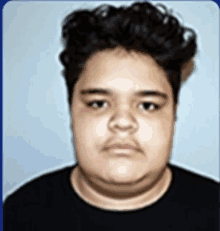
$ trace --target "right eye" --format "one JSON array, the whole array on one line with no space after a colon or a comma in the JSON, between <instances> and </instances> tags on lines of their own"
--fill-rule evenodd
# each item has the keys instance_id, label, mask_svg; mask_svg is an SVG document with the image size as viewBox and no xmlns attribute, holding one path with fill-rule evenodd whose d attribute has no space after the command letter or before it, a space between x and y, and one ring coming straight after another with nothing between
<instances>
[{"instance_id":1,"label":"right eye","mask_svg":"<svg viewBox=\"0 0 220 231\"><path fill-rule=\"evenodd\" d=\"M103 107L104 103L107 104L107 102L102 100L92 100L94 101L90 101L86 103L87 107L92 108L94 108L96 110Z\"/></svg>"}]
</instances>

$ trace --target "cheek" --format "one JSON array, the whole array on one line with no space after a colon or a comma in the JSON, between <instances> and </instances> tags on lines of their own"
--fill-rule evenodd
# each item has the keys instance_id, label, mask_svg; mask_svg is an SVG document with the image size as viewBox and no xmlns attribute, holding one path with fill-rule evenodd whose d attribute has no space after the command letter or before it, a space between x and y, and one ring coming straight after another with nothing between
<instances>
[{"instance_id":1,"label":"cheek","mask_svg":"<svg viewBox=\"0 0 220 231\"><path fill-rule=\"evenodd\" d=\"M76 114L77 115L73 115L73 127L76 144L76 146L80 146L81 150L83 148L84 150L88 149L87 151L91 149L91 150L95 148L97 144L103 143L102 139L104 139L107 132L107 118L94 116L83 116L81 113L81 116Z\"/></svg>"},{"instance_id":2,"label":"cheek","mask_svg":"<svg viewBox=\"0 0 220 231\"><path fill-rule=\"evenodd\" d=\"M153 171L156 169L160 169L163 166L169 161L172 145L172 133L173 135L172 123L168 123L167 121L158 120L160 121L156 121L149 123L150 122L147 123L143 121L141 125L141 128L138 133L138 138L137 138L140 142L141 147L145 155L145 163L147 167Z\"/></svg>"},{"instance_id":3,"label":"cheek","mask_svg":"<svg viewBox=\"0 0 220 231\"><path fill-rule=\"evenodd\" d=\"M164 118L165 119L161 119L153 121L148 122L144 121L141 121L140 125L140 129L138 133L138 139L144 147L142 148L146 150L146 152L151 153L156 157L157 155L161 155L163 152L166 156L166 149L168 153L169 151L170 145L172 141L173 135L173 126L172 121L170 121Z\"/></svg>"},{"instance_id":4,"label":"cheek","mask_svg":"<svg viewBox=\"0 0 220 231\"><path fill-rule=\"evenodd\" d=\"M82 166L89 171L94 172L93 167L91 166L96 166L96 168L100 168L101 169L103 165L103 158L99 158L101 157L101 152L100 151L103 144L104 146L107 130L106 122L108 120L100 117L86 116L80 116L74 118L74 131L76 151L76 154L78 162L80 162L81 166Z\"/></svg>"},{"instance_id":5,"label":"cheek","mask_svg":"<svg viewBox=\"0 0 220 231\"><path fill-rule=\"evenodd\" d=\"M74 127L77 127L79 133L83 134L83 136L90 136L90 139L96 137L102 137L106 134L107 128L107 119L102 117L96 117L89 116L83 117L82 115L79 119L75 119L74 123ZM92 138L91 136L92 134Z\"/></svg>"}]
</instances>

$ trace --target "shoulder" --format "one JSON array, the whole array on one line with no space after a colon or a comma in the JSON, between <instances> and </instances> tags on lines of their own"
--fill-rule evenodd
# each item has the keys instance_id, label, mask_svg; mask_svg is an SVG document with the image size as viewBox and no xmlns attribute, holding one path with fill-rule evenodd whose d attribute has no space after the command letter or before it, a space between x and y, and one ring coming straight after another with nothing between
<instances>
[{"instance_id":1,"label":"shoulder","mask_svg":"<svg viewBox=\"0 0 220 231\"><path fill-rule=\"evenodd\" d=\"M219 207L220 184L220 183L212 179L205 176L202 176L197 173L190 171L192 170L185 169L181 167L173 165L169 165L173 173L173 185L176 191L185 198L189 199L189 198L196 203L197 202L202 204L211 205L211 204Z\"/></svg>"},{"instance_id":2,"label":"shoulder","mask_svg":"<svg viewBox=\"0 0 220 231\"><path fill-rule=\"evenodd\" d=\"M37 204L40 202L42 203L47 197L48 201L52 196L53 195L55 195L54 192L58 193L60 187L64 182L63 178L66 176L72 167L69 166L64 168L56 170L52 172L47 173L37 177L24 184L11 194L6 197L3 207L9 206L18 206L33 203Z\"/></svg>"},{"instance_id":3,"label":"shoulder","mask_svg":"<svg viewBox=\"0 0 220 231\"><path fill-rule=\"evenodd\" d=\"M211 187L218 187L220 183L206 176L200 175L199 173L193 172L193 171L176 165L170 164L169 165L174 174L181 180L183 180L183 183L196 183L196 185L205 186L205 185Z\"/></svg>"}]
</instances>

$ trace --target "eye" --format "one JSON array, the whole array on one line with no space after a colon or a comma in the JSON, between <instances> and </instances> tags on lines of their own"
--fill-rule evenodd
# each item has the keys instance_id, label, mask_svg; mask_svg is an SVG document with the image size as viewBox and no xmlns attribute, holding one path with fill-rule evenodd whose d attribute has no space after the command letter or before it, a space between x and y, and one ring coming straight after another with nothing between
<instances>
[{"instance_id":1,"label":"eye","mask_svg":"<svg viewBox=\"0 0 220 231\"><path fill-rule=\"evenodd\" d=\"M144 102L141 104L139 105L142 105L141 108L146 111L146 110L153 111L157 110L161 107L159 105L149 102Z\"/></svg>"},{"instance_id":2,"label":"eye","mask_svg":"<svg viewBox=\"0 0 220 231\"><path fill-rule=\"evenodd\" d=\"M104 103L107 104L107 102L102 100L95 100L93 101L87 102L86 104L87 106L93 108L97 108L95 109L103 107Z\"/></svg>"}]
</instances>

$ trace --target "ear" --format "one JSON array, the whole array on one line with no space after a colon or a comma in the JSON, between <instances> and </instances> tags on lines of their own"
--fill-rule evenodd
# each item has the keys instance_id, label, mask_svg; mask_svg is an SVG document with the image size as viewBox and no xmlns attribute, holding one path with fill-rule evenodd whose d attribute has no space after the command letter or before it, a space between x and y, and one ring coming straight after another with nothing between
<instances>
[{"instance_id":1,"label":"ear","mask_svg":"<svg viewBox=\"0 0 220 231\"><path fill-rule=\"evenodd\" d=\"M174 123L173 128L173 138L175 136L176 132L176 123Z\"/></svg>"},{"instance_id":2,"label":"ear","mask_svg":"<svg viewBox=\"0 0 220 231\"><path fill-rule=\"evenodd\" d=\"M178 107L179 105L177 103L174 107L174 125L176 125L177 119L177 115Z\"/></svg>"},{"instance_id":3,"label":"ear","mask_svg":"<svg viewBox=\"0 0 220 231\"><path fill-rule=\"evenodd\" d=\"M184 65L181 72L181 83L183 83L187 81L195 69L195 58L190 59L187 63L184 64Z\"/></svg>"}]
</instances>

